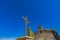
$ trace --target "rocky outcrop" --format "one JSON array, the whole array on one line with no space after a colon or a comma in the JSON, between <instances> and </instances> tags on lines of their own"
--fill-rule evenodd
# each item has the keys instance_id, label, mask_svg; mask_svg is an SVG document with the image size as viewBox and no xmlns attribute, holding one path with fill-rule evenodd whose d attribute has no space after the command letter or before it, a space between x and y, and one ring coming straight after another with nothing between
<instances>
[{"instance_id":1,"label":"rocky outcrop","mask_svg":"<svg viewBox=\"0 0 60 40\"><path fill-rule=\"evenodd\" d=\"M56 40L60 40L59 35L56 31L52 30L51 31L52 33L56 39Z\"/></svg>"},{"instance_id":2,"label":"rocky outcrop","mask_svg":"<svg viewBox=\"0 0 60 40\"><path fill-rule=\"evenodd\" d=\"M37 32L34 33L34 40L58 40L58 36L57 38L58 35L57 32L53 31L55 30L50 30L44 29L40 27L39 27L37 31Z\"/></svg>"}]
</instances>

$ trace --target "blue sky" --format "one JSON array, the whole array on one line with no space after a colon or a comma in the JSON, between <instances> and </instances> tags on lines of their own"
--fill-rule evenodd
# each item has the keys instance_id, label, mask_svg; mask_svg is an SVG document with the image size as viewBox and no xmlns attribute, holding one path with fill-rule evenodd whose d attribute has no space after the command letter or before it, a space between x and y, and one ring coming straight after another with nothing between
<instances>
[{"instance_id":1,"label":"blue sky","mask_svg":"<svg viewBox=\"0 0 60 40\"><path fill-rule=\"evenodd\" d=\"M24 35L24 23L21 17L22 16L27 16L30 22L29 27L31 27L31 28L34 33L37 29L37 25L40 24L44 27L42 28L51 29L55 29L60 35L60 30L59 32L60 28L60 0L0 0L0 38L14 38L19 37Z\"/></svg>"},{"instance_id":2,"label":"blue sky","mask_svg":"<svg viewBox=\"0 0 60 40\"><path fill-rule=\"evenodd\" d=\"M16 40L16 38L0 38L0 40Z\"/></svg>"}]
</instances>

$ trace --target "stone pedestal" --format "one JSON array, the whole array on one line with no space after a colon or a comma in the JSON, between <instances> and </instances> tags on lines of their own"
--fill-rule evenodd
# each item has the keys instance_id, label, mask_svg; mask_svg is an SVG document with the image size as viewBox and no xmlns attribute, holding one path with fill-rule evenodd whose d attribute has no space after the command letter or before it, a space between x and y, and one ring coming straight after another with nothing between
<instances>
[{"instance_id":1,"label":"stone pedestal","mask_svg":"<svg viewBox=\"0 0 60 40\"><path fill-rule=\"evenodd\" d=\"M15 40L32 40L32 37L27 36L23 36L25 37L18 38Z\"/></svg>"}]
</instances>

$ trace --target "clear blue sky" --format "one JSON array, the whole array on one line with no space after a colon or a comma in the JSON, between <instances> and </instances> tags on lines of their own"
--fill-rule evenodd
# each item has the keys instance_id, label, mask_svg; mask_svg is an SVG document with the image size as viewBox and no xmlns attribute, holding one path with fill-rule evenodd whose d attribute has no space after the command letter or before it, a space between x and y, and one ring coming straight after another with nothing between
<instances>
[{"instance_id":1,"label":"clear blue sky","mask_svg":"<svg viewBox=\"0 0 60 40\"><path fill-rule=\"evenodd\" d=\"M33 32L35 32L37 29L37 25L40 24L45 28L47 29L51 28L55 29L60 35L60 30L59 32L60 28L60 0L0 0L0 38L2 38L9 37L7 38L12 37L16 37L25 35L24 34L24 23L22 19L21 20L21 16L27 16L30 22L29 26L31 27Z\"/></svg>"}]
</instances>

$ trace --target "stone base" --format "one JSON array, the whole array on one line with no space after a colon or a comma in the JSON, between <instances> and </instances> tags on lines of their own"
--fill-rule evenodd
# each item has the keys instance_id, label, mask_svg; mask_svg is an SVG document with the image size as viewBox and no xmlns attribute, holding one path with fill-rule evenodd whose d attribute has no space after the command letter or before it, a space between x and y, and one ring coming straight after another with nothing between
<instances>
[{"instance_id":1,"label":"stone base","mask_svg":"<svg viewBox=\"0 0 60 40\"><path fill-rule=\"evenodd\" d=\"M25 36L23 37L15 39L18 40L31 40L32 38L33 37Z\"/></svg>"}]
</instances>

